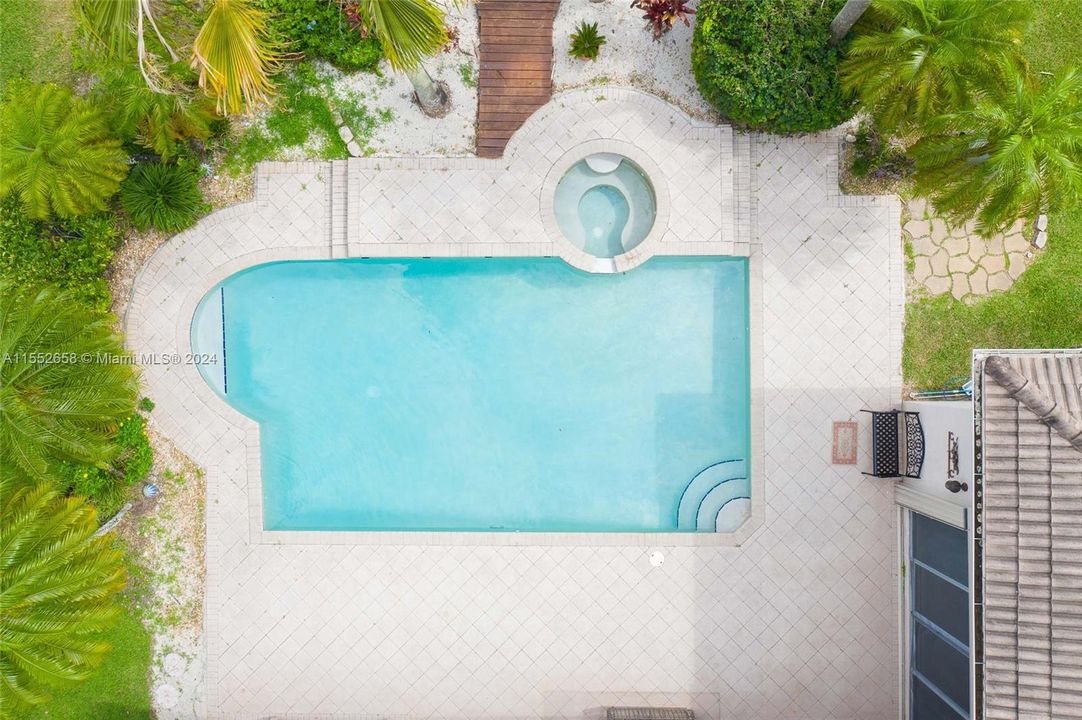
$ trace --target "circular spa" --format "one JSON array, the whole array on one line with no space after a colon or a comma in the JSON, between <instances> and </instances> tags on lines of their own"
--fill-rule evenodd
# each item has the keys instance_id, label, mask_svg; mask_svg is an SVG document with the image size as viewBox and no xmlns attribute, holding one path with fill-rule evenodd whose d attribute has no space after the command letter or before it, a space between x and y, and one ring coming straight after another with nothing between
<instances>
[{"instance_id":1,"label":"circular spa","mask_svg":"<svg viewBox=\"0 0 1082 720\"><path fill-rule=\"evenodd\" d=\"M558 182L554 198L554 213L561 232L575 246L598 258L612 258L630 251L646 238L654 224L656 213L656 199L652 184L639 166L624 156L612 153L596 153L588 156L573 165Z\"/></svg>"}]
</instances>

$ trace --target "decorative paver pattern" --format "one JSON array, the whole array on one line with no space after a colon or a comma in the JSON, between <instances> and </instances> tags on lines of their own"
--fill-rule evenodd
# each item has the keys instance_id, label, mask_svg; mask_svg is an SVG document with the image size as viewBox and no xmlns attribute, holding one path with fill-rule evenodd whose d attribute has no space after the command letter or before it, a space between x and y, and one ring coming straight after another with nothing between
<instances>
[{"instance_id":1,"label":"decorative paver pattern","mask_svg":"<svg viewBox=\"0 0 1082 720\"><path fill-rule=\"evenodd\" d=\"M263 534L260 525L258 427L218 399L190 365L146 365L142 371L158 427L207 468L207 716L211 718L579 718L585 708L613 703L687 705L704 718L884 719L897 717L896 515L891 484L862 477L856 467L831 466L831 419L856 418L858 409L898 402L903 270L897 201L838 195L838 137L832 134L796 139L734 135L729 128L698 127L658 99L628 91L605 89L557 96L514 136L504 160L351 160L345 169L325 163L261 164L255 202L216 213L163 246L142 269L126 318L129 342L137 352L187 352L191 314L204 291L236 270L272 259L381 255L563 254L564 248L546 233L544 198L529 195L568 151L585 143L610 142L633 148L670 196L669 217L650 246L655 253L745 254L750 257L752 327L761 329L762 343L751 350L766 372L752 374L753 405L764 408L755 440L764 457L753 507L761 524L737 546L693 545L673 535L575 537L545 544L529 534L504 535L500 546L485 545L485 534L389 533L380 544L359 544L352 533ZM648 562L654 548L665 552L660 568Z\"/></svg>"},{"instance_id":2,"label":"decorative paver pattern","mask_svg":"<svg viewBox=\"0 0 1082 720\"><path fill-rule=\"evenodd\" d=\"M960 226L954 226L941 216L922 197L907 200L906 207L910 218L902 227L911 250L913 281L929 295L934 296L949 292L957 299L987 294L1008 289L1026 268L1030 260L1027 256L1033 249L1025 236L1025 222L1019 219L1006 233L999 233L987 240L976 233L976 223L972 220Z\"/></svg>"}]
</instances>

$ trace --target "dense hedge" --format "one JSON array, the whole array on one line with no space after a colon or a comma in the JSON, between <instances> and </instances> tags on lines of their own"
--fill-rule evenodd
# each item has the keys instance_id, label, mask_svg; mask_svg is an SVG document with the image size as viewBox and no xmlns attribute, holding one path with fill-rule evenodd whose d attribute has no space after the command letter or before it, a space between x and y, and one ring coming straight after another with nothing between
<instances>
[{"instance_id":1,"label":"dense hedge","mask_svg":"<svg viewBox=\"0 0 1082 720\"><path fill-rule=\"evenodd\" d=\"M374 37L362 38L357 30L350 27L345 16L337 2L325 0L259 0L258 6L270 13L269 26L273 37L282 44L287 52L302 53L306 58L325 60L344 72L375 71L382 54L380 44Z\"/></svg>"},{"instance_id":2,"label":"dense hedge","mask_svg":"<svg viewBox=\"0 0 1082 720\"><path fill-rule=\"evenodd\" d=\"M121 236L111 213L100 213L62 220L40 221L27 218L17 197L9 196L0 202L0 275L22 286L52 284L71 291L77 299L98 310L108 310L111 298L104 274Z\"/></svg>"},{"instance_id":3,"label":"dense hedge","mask_svg":"<svg viewBox=\"0 0 1082 720\"><path fill-rule=\"evenodd\" d=\"M692 51L692 68L701 93L725 117L737 124L778 133L809 132L833 127L852 116L855 110L854 99L845 95L840 87L836 68L843 52L829 45L829 25L843 0L704 0L698 5Z\"/></svg>"}]
</instances>

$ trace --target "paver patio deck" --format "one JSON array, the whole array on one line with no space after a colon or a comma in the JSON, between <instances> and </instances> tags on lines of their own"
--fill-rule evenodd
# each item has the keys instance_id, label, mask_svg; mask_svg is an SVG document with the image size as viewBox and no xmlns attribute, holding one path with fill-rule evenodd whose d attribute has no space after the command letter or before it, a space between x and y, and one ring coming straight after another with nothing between
<instances>
[{"instance_id":1,"label":"paver patio deck","mask_svg":"<svg viewBox=\"0 0 1082 720\"><path fill-rule=\"evenodd\" d=\"M734 134L729 128L698 125L658 99L629 90L597 88L556 96L513 137L504 159L356 159L345 165L322 163L263 164L258 170L255 201L216 213L158 250L138 279L125 323L133 351L167 355L188 353L191 312L204 291L233 272L268 259L432 255L559 255L578 265L586 262L551 236L541 190L569 153L613 146L631 154L669 198L664 221L626 268L654 254L729 254L749 256L754 270L752 303L762 338L753 392L761 402L758 522L738 546L694 545L673 535L599 536L583 540L514 535L488 546L484 534L388 533L376 544L347 533L263 533L260 524L257 427L216 397L188 364L146 363L144 377L158 427L207 468L207 716L213 718L490 718L579 717L583 709L613 702L688 704L705 718L896 718L898 689L894 486L862 477L857 467L830 465L831 420L856 419L858 410L899 401L903 274L898 205L894 199L843 197L836 190L838 139L834 134L792 139ZM664 550L665 564L654 568L648 559L651 549Z\"/></svg>"}]
</instances>

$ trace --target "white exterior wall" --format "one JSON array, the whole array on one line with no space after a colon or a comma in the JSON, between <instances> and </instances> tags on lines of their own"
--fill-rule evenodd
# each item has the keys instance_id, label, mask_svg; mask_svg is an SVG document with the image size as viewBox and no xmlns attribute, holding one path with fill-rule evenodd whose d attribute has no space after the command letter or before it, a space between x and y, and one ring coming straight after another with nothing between
<instances>
[{"instance_id":1,"label":"white exterior wall","mask_svg":"<svg viewBox=\"0 0 1082 720\"><path fill-rule=\"evenodd\" d=\"M904 478L900 485L961 507L971 508L974 463L973 444L973 419L972 400L905 401L902 405L904 410L919 412L925 436L925 457L920 479ZM959 457L959 473L954 479L968 484L971 489L967 492L951 493L946 489L948 461L948 435L951 431L958 437Z\"/></svg>"}]
</instances>

